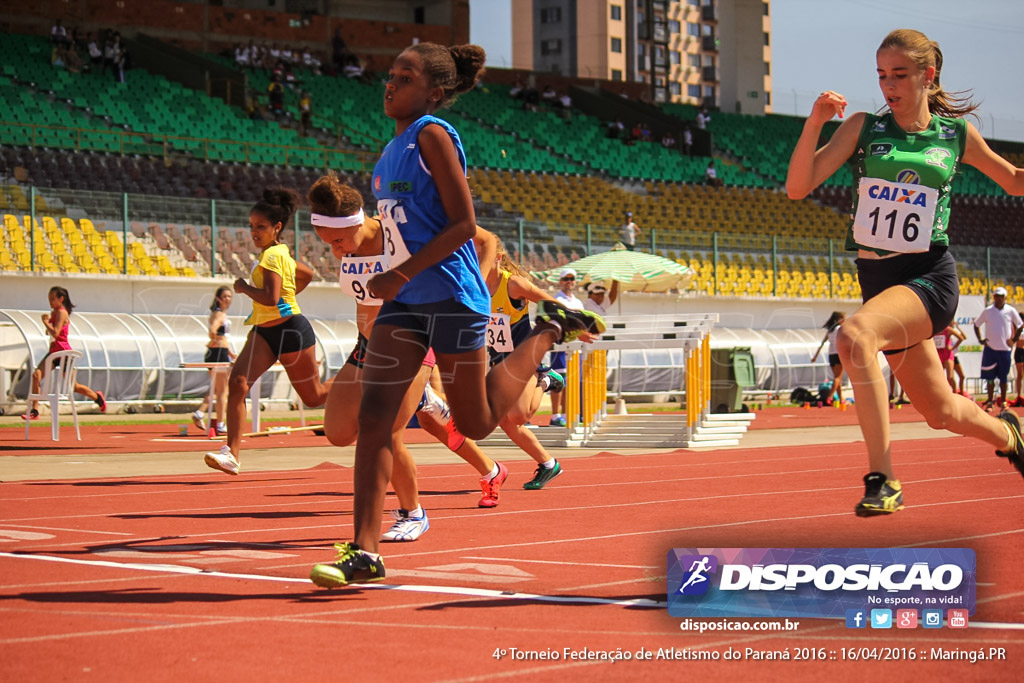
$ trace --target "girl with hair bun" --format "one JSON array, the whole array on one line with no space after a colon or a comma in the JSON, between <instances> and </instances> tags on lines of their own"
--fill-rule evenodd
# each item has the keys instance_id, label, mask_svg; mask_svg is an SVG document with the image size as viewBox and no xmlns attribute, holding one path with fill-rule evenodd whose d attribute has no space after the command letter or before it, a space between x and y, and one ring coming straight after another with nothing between
<instances>
[{"instance_id":1,"label":"girl with hair bun","mask_svg":"<svg viewBox=\"0 0 1024 683\"><path fill-rule=\"evenodd\" d=\"M378 201L377 212L395 265L367 280L367 293L384 301L368 342L364 366L354 476L354 541L337 545L339 555L332 563L313 566L310 579L319 586L329 587L385 579L384 563L377 553L384 500L393 462L392 429L410 384L418 374L429 348L434 351L452 414L461 431L470 438L482 438L493 430L534 378L541 359L554 343L604 331L602 318L588 312L567 310L549 301L542 304L536 331L502 363L502 371L488 374L484 335L490 318L490 299L472 240L477 231L461 139L452 125L433 114L473 87L483 69L486 53L477 45L449 47L423 42L406 49L394 60L384 92L384 113L395 122L395 137L387 144L372 174L372 188ZM409 257L401 260L399 239Z\"/></svg>"},{"instance_id":2,"label":"girl with hair bun","mask_svg":"<svg viewBox=\"0 0 1024 683\"><path fill-rule=\"evenodd\" d=\"M237 356L232 352L228 337L231 325L226 312L230 306L233 298L232 288L220 285L215 292L208 319L208 331L209 339L204 357L204 363L228 363ZM209 369L210 382L214 382L215 418L211 419L210 429L217 435L226 435L227 429L225 419L227 395L227 376L223 370L217 371ZM209 396L203 398L200 405L192 415L192 419L197 428L205 432L207 427L204 421L204 414L208 408Z\"/></svg>"},{"instance_id":3,"label":"girl with hair bun","mask_svg":"<svg viewBox=\"0 0 1024 683\"><path fill-rule=\"evenodd\" d=\"M293 260L287 246L280 241L280 234L292 219L299 202L297 193L284 188L264 190L263 196L250 211L249 223L252 240L261 253L251 275L252 284L240 277L234 283L234 291L252 299L254 308L244 323L253 326L228 378L227 443L217 452L207 453L204 460L209 467L233 475L238 475L242 424L245 418L245 399L251 385L277 361L284 367L291 383L305 404L314 407L325 404L328 388L321 383L315 353L315 335L309 322L302 314L295 297L312 281L312 269Z\"/></svg>"},{"instance_id":4,"label":"girl with hair bun","mask_svg":"<svg viewBox=\"0 0 1024 683\"><path fill-rule=\"evenodd\" d=\"M375 274L384 271L408 257L399 235L387 234L378 219L364 216L362 194L332 174L321 178L311 187L308 197L311 209L311 221L318 236L330 246L333 254L340 262L339 281L343 292L356 300L357 343L345 364L332 382L326 405L324 422L327 437L335 446L347 446L356 440L358 409L362 393L367 343L383 301L369 294L365 282ZM487 457L475 443L460 433L451 417L448 404L431 389L428 381L436 362L433 352L428 352L416 377L409 386L393 425L392 448L394 459L391 482L399 501L399 508L394 514L396 521L382 539L389 541L414 541L430 527L426 511L420 506L415 462L404 443L405 428L414 413L424 429L477 470L483 494L478 503L479 507L490 508L498 505L501 486L508 475L507 467ZM475 239L481 253L494 254L494 235L481 229Z\"/></svg>"},{"instance_id":5,"label":"girl with hair bun","mask_svg":"<svg viewBox=\"0 0 1024 683\"><path fill-rule=\"evenodd\" d=\"M847 101L841 94L828 90L817 97L789 163L786 187L790 199L803 199L844 164L851 163L854 177L852 219L846 242L847 250L858 251L857 266L864 304L844 322L836 337L840 359L853 385L859 421L868 451L870 471L864 478L865 494L854 510L858 516L886 515L903 508L902 486L893 474L886 387L876 354L882 350L898 381L932 427L987 441L1024 476L1024 449L1018 417L1008 409L993 418L971 400L951 393L932 338L953 321L959 297L956 263L947 248L952 181L962 162L975 167L1012 195L1024 195L1024 171L994 153L974 126L963 118L977 108L965 94L947 92L940 81L944 58L938 44L917 31L902 29L889 33L876 51L876 71L887 108L881 115L858 112L846 118L826 144L817 149L821 128L835 115L843 118Z\"/></svg>"}]
</instances>

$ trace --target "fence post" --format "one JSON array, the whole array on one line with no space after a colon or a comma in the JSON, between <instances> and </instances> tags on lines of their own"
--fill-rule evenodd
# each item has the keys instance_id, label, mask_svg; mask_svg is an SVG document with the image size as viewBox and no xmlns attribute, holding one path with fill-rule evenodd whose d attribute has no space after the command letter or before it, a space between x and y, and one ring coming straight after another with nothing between
<instances>
[{"instance_id":1,"label":"fence post","mask_svg":"<svg viewBox=\"0 0 1024 683\"><path fill-rule=\"evenodd\" d=\"M128 241L127 237L128 233L129 215L128 196L128 192L122 192L122 239L123 259L122 270L123 274L127 275L128 255ZM122 138L122 146L123 144L123 136Z\"/></svg>"},{"instance_id":2,"label":"fence post","mask_svg":"<svg viewBox=\"0 0 1024 683\"><path fill-rule=\"evenodd\" d=\"M30 218L29 231L30 253L30 270L35 273L35 241L34 236L35 232L36 216L35 186L31 185L29 189L29 200Z\"/></svg>"},{"instance_id":3,"label":"fence post","mask_svg":"<svg viewBox=\"0 0 1024 683\"><path fill-rule=\"evenodd\" d=\"M300 210L296 210L294 217L294 241L293 258L297 260L298 259L300 239L301 212Z\"/></svg>"},{"instance_id":4,"label":"fence post","mask_svg":"<svg viewBox=\"0 0 1024 683\"><path fill-rule=\"evenodd\" d=\"M717 297L718 291L718 233L717 231L712 234L713 278L712 277L713 285L713 290L712 295Z\"/></svg>"},{"instance_id":5,"label":"fence post","mask_svg":"<svg viewBox=\"0 0 1024 683\"><path fill-rule=\"evenodd\" d=\"M216 277L216 272L217 225L216 222L216 200L211 197L210 202L211 247L210 266L211 277Z\"/></svg>"},{"instance_id":6,"label":"fence post","mask_svg":"<svg viewBox=\"0 0 1024 683\"><path fill-rule=\"evenodd\" d=\"M992 290L992 280L991 257L991 247L986 247L986 281L987 279L985 298L987 304L989 300L990 294Z\"/></svg>"},{"instance_id":7,"label":"fence post","mask_svg":"<svg viewBox=\"0 0 1024 683\"><path fill-rule=\"evenodd\" d=\"M592 225L588 223L586 226L586 255L590 256L592 252Z\"/></svg>"},{"instance_id":8,"label":"fence post","mask_svg":"<svg viewBox=\"0 0 1024 683\"><path fill-rule=\"evenodd\" d=\"M656 252L656 228L650 228L650 252L653 256Z\"/></svg>"},{"instance_id":9,"label":"fence post","mask_svg":"<svg viewBox=\"0 0 1024 683\"><path fill-rule=\"evenodd\" d=\"M772 284L772 296L777 298L778 268L778 254L777 235L772 235L772 273L773 277Z\"/></svg>"},{"instance_id":10,"label":"fence post","mask_svg":"<svg viewBox=\"0 0 1024 683\"><path fill-rule=\"evenodd\" d=\"M521 261L525 261L524 250L525 247L524 242L524 222L522 218L518 219L517 220L518 238L519 252Z\"/></svg>"},{"instance_id":11,"label":"fence post","mask_svg":"<svg viewBox=\"0 0 1024 683\"><path fill-rule=\"evenodd\" d=\"M828 240L829 270L829 294L831 299L835 299L834 290L834 264L833 241L831 237Z\"/></svg>"}]
</instances>

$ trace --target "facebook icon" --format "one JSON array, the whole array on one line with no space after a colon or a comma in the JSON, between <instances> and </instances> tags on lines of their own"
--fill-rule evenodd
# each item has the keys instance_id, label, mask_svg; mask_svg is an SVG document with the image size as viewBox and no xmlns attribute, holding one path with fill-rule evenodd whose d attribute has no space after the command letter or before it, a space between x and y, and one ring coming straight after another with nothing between
<instances>
[{"instance_id":1,"label":"facebook icon","mask_svg":"<svg viewBox=\"0 0 1024 683\"><path fill-rule=\"evenodd\" d=\"M846 624L847 628L866 628L867 618L865 609L848 609L846 612Z\"/></svg>"}]
</instances>

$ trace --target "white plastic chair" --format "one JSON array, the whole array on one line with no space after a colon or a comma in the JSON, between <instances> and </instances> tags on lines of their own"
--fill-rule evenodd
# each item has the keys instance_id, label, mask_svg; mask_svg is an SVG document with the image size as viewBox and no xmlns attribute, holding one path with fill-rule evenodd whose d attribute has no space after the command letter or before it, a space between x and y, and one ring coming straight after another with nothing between
<instances>
[{"instance_id":1,"label":"white plastic chair","mask_svg":"<svg viewBox=\"0 0 1024 683\"><path fill-rule=\"evenodd\" d=\"M45 360L43 367L43 375L41 379L39 393L29 393L27 400L30 407L33 400L50 402L52 441L59 441L59 405L61 400L69 401L71 405L77 439L81 440L74 394L77 361L82 357L82 351L66 350L50 354ZM26 419L25 441L29 439L29 427L32 420ZM26 418L30 411L26 410Z\"/></svg>"}]
</instances>

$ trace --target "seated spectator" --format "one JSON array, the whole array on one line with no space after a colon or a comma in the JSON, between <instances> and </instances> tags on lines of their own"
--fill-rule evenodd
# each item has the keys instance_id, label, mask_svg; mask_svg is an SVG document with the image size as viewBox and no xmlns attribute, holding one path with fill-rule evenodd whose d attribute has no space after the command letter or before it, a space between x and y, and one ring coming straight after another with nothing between
<instances>
[{"instance_id":1,"label":"seated spectator","mask_svg":"<svg viewBox=\"0 0 1024 683\"><path fill-rule=\"evenodd\" d=\"M301 56L302 65L314 72L314 73L319 75L321 64L320 60L314 56L312 54L308 48L305 48Z\"/></svg>"},{"instance_id":2,"label":"seated spectator","mask_svg":"<svg viewBox=\"0 0 1024 683\"><path fill-rule=\"evenodd\" d=\"M640 124L640 135L642 140L646 142L652 142L652 135L649 126L645 121Z\"/></svg>"},{"instance_id":3,"label":"seated spectator","mask_svg":"<svg viewBox=\"0 0 1024 683\"><path fill-rule=\"evenodd\" d=\"M280 57L283 62L288 66L294 64L295 59L294 54L290 47L286 46L280 51Z\"/></svg>"},{"instance_id":4,"label":"seated spectator","mask_svg":"<svg viewBox=\"0 0 1024 683\"><path fill-rule=\"evenodd\" d=\"M514 84L509 92L510 96L515 99L521 99L521 96L525 88L525 84L522 77L520 76L516 78L516 79Z\"/></svg>"},{"instance_id":5,"label":"seated spectator","mask_svg":"<svg viewBox=\"0 0 1024 683\"><path fill-rule=\"evenodd\" d=\"M549 105L553 105L557 100L557 93L550 85L546 85L543 90L541 94L541 99Z\"/></svg>"},{"instance_id":6,"label":"seated spectator","mask_svg":"<svg viewBox=\"0 0 1024 683\"><path fill-rule=\"evenodd\" d=\"M704 130L710 122L711 118L709 113L706 107L702 107L698 112L696 120L698 128Z\"/></svg>"},{"instance_id":7,"label":"seated spectator","mask_svg":"<svg viewBox=\"0 0 1024 683\"><path fill-rule=\"evenodd\" d=\"M312 96L309 92L301 91L299 100L300 122L300 136L305 137L312 125Z\"/></svg>"},{"instance_id":8,"label":"seated spectator","mask_svg":"<svg viewBox=\"0 0 1024 683\"><path fill-rule=\"evenodd\" d=\"M675 139L670 132L666 132L661 141L661 144L667 149L671 149L675 147L676 143Z\"/></svg>"},{"instance_id":9,"label":"seated spectator","mask_svg":"<svg viewBox=\"0 0 1024 683\"><path fill-rule=\"evenodd\" d=\"M693 141L693 135L691 127L688 125L684 128L683 135L683 150L686 155L692 155Z\"/></svg>"},{"instance_id":10,"label":"seated spectator","mask_svg":"<svg viewBox=\"0 0 1024 683\"><path fill-rule=\"evenodd\" d=\"M66 29L63 24L63 19L57 18L51 28L50 35L51 43L56 46L64 46L69 42L69 37Z\"/></svg>"},{"instance_id":11,"label":"seated spectator","mask_svg":"<svg viewBox=\"0 0 1024 683\"><path fill-rule=\"evenodd\" d=\"M568 93L565 93L559 97L559 102L561 106L565 109L570 109L572 104L572 100Z\"/></svg>"},{"instance_id":12,"label":"seated spectator","mask_svg":"<svg viewBox=\"0 0 1024 683\"><path fill-rule=\"evenodd\" d=\"M96 37L93 33L87 33L87 49L92 66L97 69L102 65L103 57L103 53L100 48L99 43Z\"/></svg>"},{"instance_id":13,"label":"seated spectator","mask_svg":"<svg viewBox=\"0 0 1024 683\"><path fill-rule=\"evenodd\" d=\"M523 108L529 111L536 111L540 101L540 94L534 87L526 86L522 92Z\"/></svg>"},{"instance_id":14,"label":"seated spectator","mask_svg":"<svg viewBox=\"0 0 1024 683\"><path fill-rule=\"evenodd\" d=\"M249 47L243 46L239 43L236 43L234 49L234 59L238 67L245 68L250 66L250 52Z\"/></svg>"},{"instance_id":15,"label":"seated spectator","mask_svg":"<svg viewBox=\"0 0 1024 683\"><path fill-rule=\"evenodd\" d=\"M361 79L364 75L365 71L358 58L356 55L350 54L343 68L343 73L346 78L355 79Z\"/></svg>"},{"instance_id":16,"label":"seated spectator","mask_svg":"<svg viewBox=\"0 0 1024 683\"><path fill-rule=\"evenodd\" d=\"M283 113L284 101L284 89L279 76L276 72L267 88L270 109L275 114L279 114Z\"/></svg>"},{"instance_id":17,"label":"seated spectator","mask_svg":"<svg viewBox=\"0 0 1024 683\"><path fill-rule=\"evenodd\" d=\"M723 185L722 180L718 178L714 160L712 158L707 167L705 173L705 180L706 184L715 187L719 187Z\"/></svg>"},{"instance_id":18,"label":"seated spectator","mask_svg":"<svg viewBox=\"0 0 1024 683\"><path fill-rule=\"evenodd\" d=\"M625 133L625 128L623 122L618 119L616 121L608 124L607 131L607 137L614 139L618 139L623 137Z\"/></svg>"}]
</instances>

